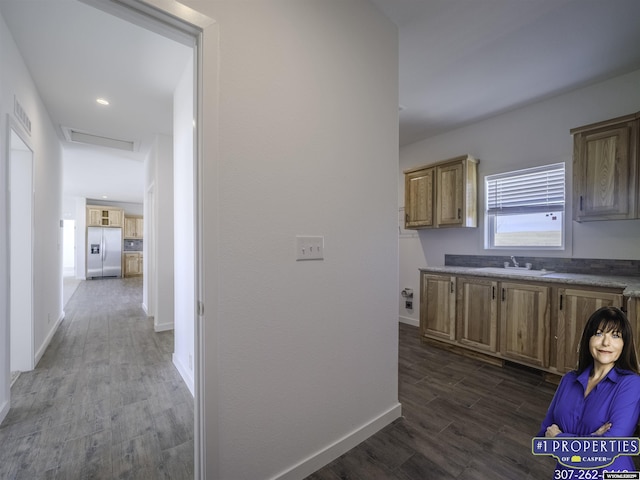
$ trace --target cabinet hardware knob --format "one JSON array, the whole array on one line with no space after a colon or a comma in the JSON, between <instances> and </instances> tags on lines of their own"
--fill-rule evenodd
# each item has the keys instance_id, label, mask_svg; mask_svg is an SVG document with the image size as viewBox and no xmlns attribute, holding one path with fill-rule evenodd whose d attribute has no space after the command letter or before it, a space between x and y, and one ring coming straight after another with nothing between
<instances>
[{"instance_id":1,"label":"cabinet hardware knob","mask_svg":"<svg viewBox=\"0 0 640 480\"><path fill-rule=\"evenodd\" d=\"M461 219L461 210L462 209L458 208L458 219Z\"/></svg>"},{"instance_id":2,"label":"cabinet hardware knob","mask_svg":"<svg viewBox=\"0 0 640 480\"><path fill-rule=\"evenodd\" d=\"M580 205L579 208L581 212L583 209L583 197L582 194L579 198L579 203Z\"/></svg>"},{"instance_id":3,"label":"cabinet hardware knob","mask_svg":"<svg viewBox=\"0 0 640 480\"><path fill-rule=\"evenodd\" d=\"M454 291L454 285L452 280L450 283L450 292L453 293Z\"/></svg>"},{"instance_id":4,"label":"cabinet hardware knob","mask_svg":"<svg viewBox=\"0 0 640 480\"><path fill-rule=\"evenodd\" d=\"M492 286L492 300L495 300L495 286Z\"/></svg>"},{"instance_id":5,"label":"cabinet hardware knob","mask_svg":"<svg viewBox=\"0 0 640 480\"><path fill-rule=\"evenodd\" d=\"M563 295L560 295L559 308L559 310L562 310L563 308Z\"/></svg>"}]
</instances>

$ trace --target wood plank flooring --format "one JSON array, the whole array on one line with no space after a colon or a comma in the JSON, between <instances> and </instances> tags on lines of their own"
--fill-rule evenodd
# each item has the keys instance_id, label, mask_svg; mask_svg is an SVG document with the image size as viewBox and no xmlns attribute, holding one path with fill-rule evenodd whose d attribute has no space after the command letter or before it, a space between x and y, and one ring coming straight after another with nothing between
<instances>
[{"instance_id":1,"label":"wood plank flooring","mask_svg":"<svg viewBox=\"0 0 640 480\"><path fill-rule=\"evenodd\" d=\"M403 418L399 419L311 476L306 480L505 480L552 479L555 462L551 458L532 456L531 439L537 432L556 387L543 381L539 374L512 367L499 367L420 343L417 327L400 324L399 361L399 397L403 411Z\"/></svg>"},{"instance_id":2,"label":"wood plank flooring","mask_svg":"<svg viewBox=\"0 0 640 480\"><path fill-rule=\"evenodd\" d=\"M142 312L142 278L138 278L93 280L82 282L65 307L66 316L35 370L22 373L12 387L12 407L0 428L0 480L35 479L152 479L193 480L193 399L172 363L173 332L154 333L152 322Z\"/></svg>"},{"instance_id":3,"label":"wood plank flooring","mask_svg":"<svg viewBox=\"0 0 640 480\"><path fill-rule=\"evenodd\" d=\"M171 363L173 332L154 333L152 324L141 311L141 278L86 281L82 283L65 308L67 314L36 370L21 374L12 389L12 408L0 428L0 479L166 479L193 479L193 399ZM501 368L420 343L417 328L401 324L399 351L399 399L403 406L403 417L306 479L311 480L481 480L551 479L554 462L549 458L531 456L531 438L537 431L555 389L536 373L511 367Z\"/></svg>"}]
</instances>

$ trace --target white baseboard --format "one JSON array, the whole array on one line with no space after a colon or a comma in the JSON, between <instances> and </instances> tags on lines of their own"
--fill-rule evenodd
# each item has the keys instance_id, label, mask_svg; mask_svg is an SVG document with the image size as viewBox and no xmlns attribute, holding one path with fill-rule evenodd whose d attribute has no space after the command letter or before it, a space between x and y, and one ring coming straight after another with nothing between
<instances>
[{"instance_id":1,"label":"white baseboard","mask_svg":"<svg viewBox=\"0 0 640 480\"><path fill-rule=\"evenodd\" d=\"M154 324L154 331L156 332L160 332L174 329L174 325L173 321L168 323L161 324L155 325L155 322Z\"/></svg>"},{"instance_id":2,"label":"white baseboard","mask_svg":"<svg viewBox=\"0 0 640 480\"><path fill-rule=\"evenodd\" d=\"M419 321L418 319L410 318L412 317L399 316L399 322L402 323L414 326L419 327Z\"/></svg>"},{"instance_id":3,"label":"white baseboard","mask_svg":"<svg viewBox=\"0 0 640 480\"><path fill-rule=\"evenodd\" d=\"M34 366L36 366L44 354L51 341L57 330L60 324L65 317L64 311L62 311L61 314L47 335L45 339L40 347L36 352L34 360Z\"/></svg>"},{"instance_id":4,"label":"white baseboard","mask_svg":"<svg viewBox=\"0 0 640 480\"><path fill-rule=\"evenodd\" d=\"M292 467L274 476L271 480L293 480L305 478L353 448L401 416L401 405L397 403L377 417L366 424L353 431Z\"/></svg>"},{"instance_id":5,"label":"white baseboard","mask_svg":"<svg viewBox=\"0 0 640 480\"><path fill-rule=\"evenodd\" d=\"M172 356L172 361L189 390L193 397L195 392L194 385L194 379L191 372L180 360L178 356L174 353Z\"/></svg>"}]
</instances>

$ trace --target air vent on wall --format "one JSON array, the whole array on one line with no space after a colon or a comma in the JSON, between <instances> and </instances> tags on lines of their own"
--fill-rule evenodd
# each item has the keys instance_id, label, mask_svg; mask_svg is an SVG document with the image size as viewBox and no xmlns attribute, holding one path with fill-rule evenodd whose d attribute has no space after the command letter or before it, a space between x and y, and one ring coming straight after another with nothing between
<instances>
[{"instance_id":1,"label":"air vent on wall","mask_svg":"<svg viewBox=\"0 0 640 480\"><path fill-rule=\"evenodd\" d=\"M62 127L62 130L66 139L67 140L74 143L79 143L99 146L129 151L134 151L135 143L134 141L123 140L102 136L92 134L67 127Z\"/></svg>"},{"instance_id":2,"label":"air vent on wall","mask_svg":"<svg viewBox=\"0 0 640 480\"><path fill-rule=\"evenodd\" d=\"M26 130L26 131L31 136L31 121L24 109L20 103L14 95L14 114L20 123Z\"/></svg>"}]
</instances>

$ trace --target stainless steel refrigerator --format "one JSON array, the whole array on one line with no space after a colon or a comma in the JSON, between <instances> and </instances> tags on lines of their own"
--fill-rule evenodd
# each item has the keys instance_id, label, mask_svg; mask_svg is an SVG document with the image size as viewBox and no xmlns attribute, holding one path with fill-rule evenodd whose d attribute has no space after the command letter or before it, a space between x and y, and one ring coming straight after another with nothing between
<instances>
[{"instance_id":1,"label":"stainless steel refrigerator","mask_svg":"<svg viewBox=\"0 0 640 480\"><path fill-rule=\"evenodd\" d=\"M122 228L88 227L87 238L87 278L114 277L121 277L122 269Z\"/></svg>"}]
</instances>

